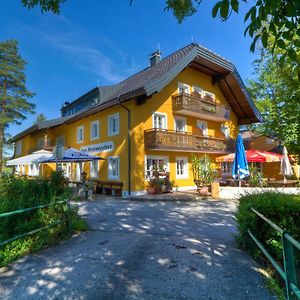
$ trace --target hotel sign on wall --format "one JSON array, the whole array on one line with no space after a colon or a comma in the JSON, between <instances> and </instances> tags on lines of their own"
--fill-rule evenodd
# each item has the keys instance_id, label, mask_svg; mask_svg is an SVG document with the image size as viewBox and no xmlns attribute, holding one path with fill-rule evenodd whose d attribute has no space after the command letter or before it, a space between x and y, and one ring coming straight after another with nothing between
<instances>
[{"instance_id":1,"label":"hotel sign on wall","mask_svg":"<svg viewBox=\"0 0 300 300\"><path fill-rule=\"evenodd\" d=\"M110 152L114 150L114 145L112 141L108 141L110 142L107 142L96 144L85 146L81 147L80 150L83 151L91 153L92 153Z\"/></svg>"}]
</instances>

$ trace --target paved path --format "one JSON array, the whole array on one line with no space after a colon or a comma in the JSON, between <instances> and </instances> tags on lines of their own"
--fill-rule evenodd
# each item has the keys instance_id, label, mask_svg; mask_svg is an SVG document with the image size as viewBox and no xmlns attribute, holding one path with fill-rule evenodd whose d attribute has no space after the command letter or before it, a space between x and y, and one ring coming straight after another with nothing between
<instances>
[{"instance_id":1,"label":"paved path","mask_svg":"<svg viewBox=\"0 0 300 300\"><path fill-rule=\"evenodd\" d=\"M216 201L190 202L151 202L111 200L102 200L80 204L80 212L95 229L79 235L56 246L26 257L11 265L7 270L0 270L0 299L159 299L273 299L264 286L264 280L257 270L257 266L249 256L235 247L235 229L232 214L235 208L233 201L220 202Z\"/></svg>"}]
</instances>

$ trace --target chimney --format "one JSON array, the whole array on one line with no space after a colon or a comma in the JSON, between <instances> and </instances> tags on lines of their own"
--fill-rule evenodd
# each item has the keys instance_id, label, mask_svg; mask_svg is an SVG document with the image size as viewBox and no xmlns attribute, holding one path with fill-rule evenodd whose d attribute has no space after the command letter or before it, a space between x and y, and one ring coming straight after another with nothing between
<instances>
[{"instance_id":1,"label":"chimney","mask_svg":"<svg viewBox=\"0 0 300 300\"><path fill-rule=\"evenodd\" d=\"M156 51L151 54L150 55L150 67L152 67L158 63L159 61L160 63L161 57L161 52L158 50Z\"/></svg>"}]
</instances>

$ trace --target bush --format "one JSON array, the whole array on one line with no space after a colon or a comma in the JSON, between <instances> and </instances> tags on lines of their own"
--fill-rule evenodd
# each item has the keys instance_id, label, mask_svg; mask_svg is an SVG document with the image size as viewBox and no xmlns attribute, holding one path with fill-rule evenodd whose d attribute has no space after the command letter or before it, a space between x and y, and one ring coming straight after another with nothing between
<instances>
[{"instance_id":1,"label":"bush","mask_svg":"<svg viewBox=\"0 0 300 300\"><path fill-rule=\"evenodd\" d=\"M297 240L300 241L300 195L290 195L274 192L264 192L264 193L244 195L240 198L236 216L238 231L237 241L240 247L250 252L251 255L256 258L259 256L260 252L257 246L248 234L247 230L250 229L260 242L266 247L269 252L278 262L282 262L282 256L281 235L268 224L250 210L250 206L257 210L268 218L273 222L286 231ZM299 251L295 251L297 262L300 263L300 258Z\"/></svg>"},{"instance_id":2,"label":"bush","mask_svg":"<svg viewBox=\"0 0 300 300\"><path fill-rule=\"evenodd\" d=\"M2 176L0 179L0 213L1 213L53 203L60 200L65 200L70 196L70 192L68 188L61 172L53 172L49 180L43 179L39 179L15 178L11 176ZM39 209L3 218L0 223L0 242L53 223L66 217L66 205L55 205L45 208ZM41 231L34 235L17 240L0 248L0 266L8 263L23 255L53 244L62 239L67 237L69 233L64 222L58 225ZM71 230L76 230L87 229L84 225L84 221L79 218L75 208L71 208L70 213Z\"/></svg>"}]
</instances>

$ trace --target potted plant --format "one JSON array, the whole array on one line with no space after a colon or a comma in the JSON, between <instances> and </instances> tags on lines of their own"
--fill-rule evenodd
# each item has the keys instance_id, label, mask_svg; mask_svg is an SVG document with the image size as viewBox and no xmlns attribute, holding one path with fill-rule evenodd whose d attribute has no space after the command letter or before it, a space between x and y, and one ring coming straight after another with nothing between
<instances>
[{"instance_id":1,"label":"potted plant","mask_svg":"<svg viewBox=\"0 0 300 300\"><path fill-rule=\"evenodd\" d=\"M203 196L208 196L209 194L209 189L211 184L216 177L217 173L215 169L213 167L211 162L209 158L206 154L203 156L198 156L194 153L192 156L192 170L195 184L196 184L199 194Z\"/></svg>"}]
</instances>

